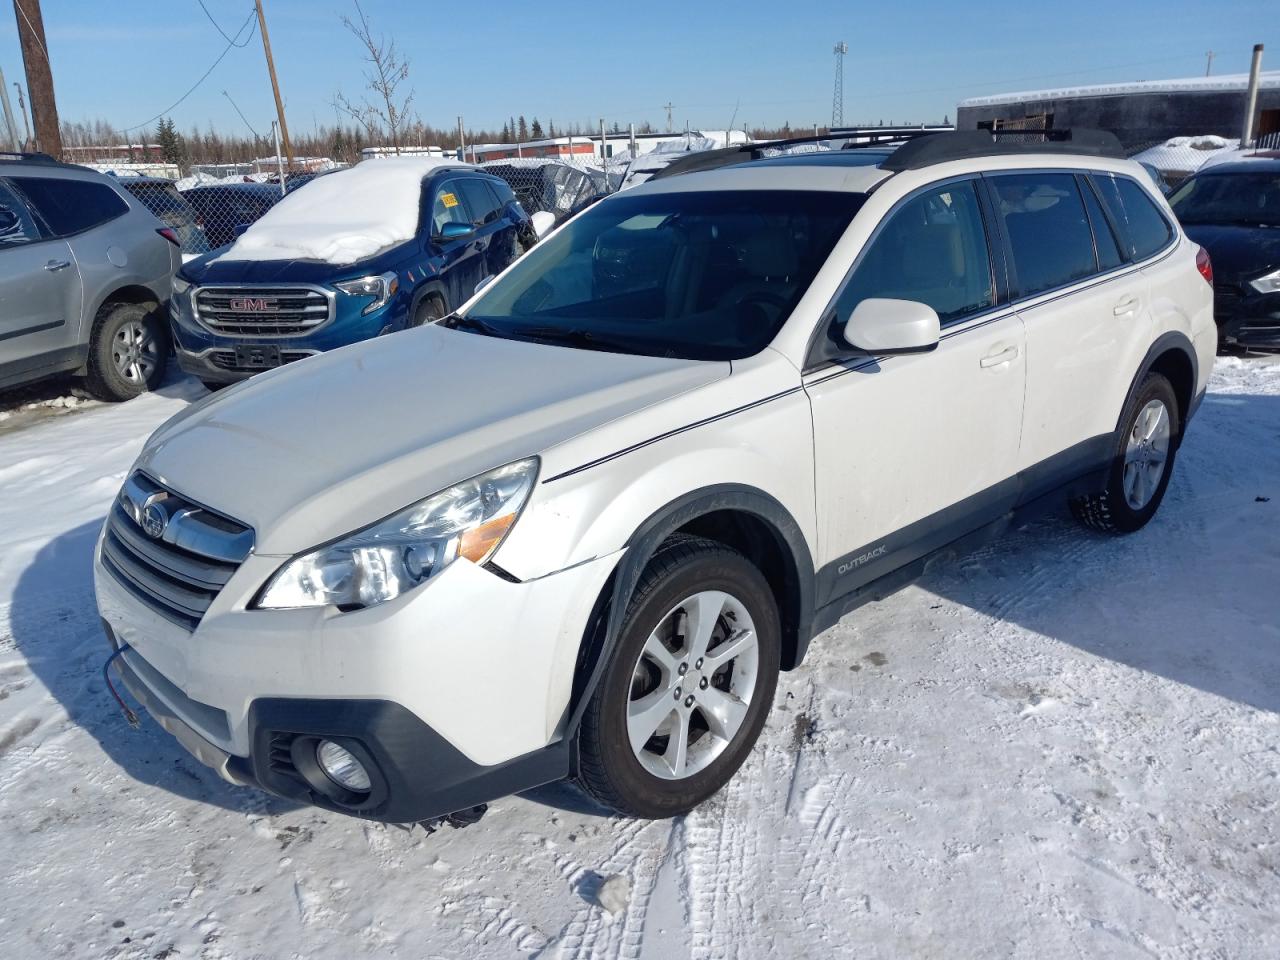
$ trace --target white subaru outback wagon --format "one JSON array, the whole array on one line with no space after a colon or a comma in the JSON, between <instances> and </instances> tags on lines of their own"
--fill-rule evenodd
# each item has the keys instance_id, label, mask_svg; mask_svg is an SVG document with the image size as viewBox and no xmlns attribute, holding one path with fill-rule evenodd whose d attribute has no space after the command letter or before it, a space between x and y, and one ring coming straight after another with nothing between
<instances>
[{"instance_id":1,"label":"white subaru outback wagon","mask_svg":"<svg viewBox=\"0 0 1280 960\"><path fill-rule=\"evenodd\" d=\"M800 667L811 638L858 605L910 580L930 555L991 531L1046 496L1068 499L1082 523L1107 533L1138 531L1160 506L1185 429L1204 393L1216 346L1208 260L1111 136L1077 133L1058 142L1012 145L975 131L916 138L890 154L849 150L763 160L655 181L603 200L560 228L444 321L343 349L267 374L190 407L151 436L111 510L95 553L98 604L126 686L184 746L232 781L356 816L404 823L434 817L571 775L599 801L632 815L660 818L688 810L724 786L753 747L772 703L778 671Z\"/></svg>"}]
</instances>

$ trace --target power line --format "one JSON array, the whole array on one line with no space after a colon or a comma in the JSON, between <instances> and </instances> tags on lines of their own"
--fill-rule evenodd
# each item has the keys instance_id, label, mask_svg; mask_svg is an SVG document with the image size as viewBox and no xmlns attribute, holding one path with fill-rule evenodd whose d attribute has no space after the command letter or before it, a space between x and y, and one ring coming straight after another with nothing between
<instances>
[{"instance_id":1,"label":"power line","mask_svg":"<svg viewBox=\"0 0 1280 960\"><path fill-rule=\"evenodd\" d=\"M211 23L222 36L226 40L234 46L239 47L245 47L252 38L252 35L245 39L244 43L236 43L232 37L228 36L225 32L213 17L205 4L204 0L196 0Z\"/></svg>"},{"instance_id":2,"label":"power line","mask_svg":"<svg viewBox=\"0 0 1280 960\"><path fill-rule=\"evenodd\" d=\"M204 74L175 102L151 118L139 124L124 128L119 132L126 133L132 130L144 128L169 113L187 99L196 90L221 62L234 46L244 46L231 41ZM236 33L237 38L250 25L256 15L256 11L250 13L241 27ZM255 25L250 31L249 37L253 36Z\"/></svg>"}]
</instances>

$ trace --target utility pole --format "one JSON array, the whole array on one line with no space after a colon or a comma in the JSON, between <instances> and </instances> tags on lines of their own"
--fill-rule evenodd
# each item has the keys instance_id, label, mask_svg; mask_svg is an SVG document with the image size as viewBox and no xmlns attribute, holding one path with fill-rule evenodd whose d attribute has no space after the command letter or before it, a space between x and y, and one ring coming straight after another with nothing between
<instances>
[{"instance_id":1,"label":"utility pole","mask_svg":"<svg viewBox=\"0 0 1280 960\"><path fill-rule=\"evenodd\" d=\"M283 104L270 45L269 36L262 4L262 0L254 0L268 69L273 91L278 116L280 136L282 140L288 166L290 170L294 164L293 153L288 131Z\"/></svg>"},{"instance_id":2,"label":"utility pole","mask_svg":"<svg viewBox=\"0 0 1280 960\"><path fill-rule=\"evenodd\" d=\"M673 104L669 101L664 107L667 116L666 133L672 133L672 116Z\"/></svg>"},{"instance_id":3,"label":"utility pole","mask_svg":"<svg viewBox=\"0 0 1280 960\"><path fill-rule=\"evenodd\" d=\"M15 152L21 152L22 146L19 140L16 126L2 70L0 70L0 105L2 105L6 131L11 149Z\"/></svg>"},{"instance_id":4,"label":"utility pole","mask_svg":"<svg viewBox=\"0 0 1280 960\"><path fill-rule=\"evenodd\" d=\"M1214 51L1211 50L1206 53L1207 58L1207 62L1205 75L1206 77L1210 76L1212 67L1213 60L1215 55Z\"/></svg>"},{"instance_id":5,"label":"utility pole","mask_svg":"<svg viewBox=\"0 0 1280 960\"><path fill-rule=\"evenodd\" d=\"M458 144L459 142L457 158L460 161L465 161L465 143L463 117L459 115L457 118Z\"/></svg>"},{"instance_id":6,"label":"utility pole","mask_svg":"<svg viewBox=\"0 0 1280 960\"><path fill-rule=\"evenodd\" d=\"M844 58L848 51L848 46L846 42L842 41L835 44L833 50L836 62L833 95L832 118L832 127L837 128L843 126L843 66Z\"/></svg>"},{"instance_id":7,"label":"utility pole","mask_svg":"<svg viewBox=\"0 0 1280 960\"><path fill-rule=\"evenodd\" d=\"M30 99L37 149L59 158L62 152L59 124L48 52L39 0L13 0Z\"/></svg>"},{"instance_id":8,"label":"utility pole","mask_svg":"<svg viewBox=\"0 0 1280 960\"><path fill-rule=\"evenodd\" d=\"M1255 115L1257 111L1257 98L1260 78L1263 44L1254 44L1251 67L1245 103L1245 112L1243 120L1240 147L1246 149L1253 140L1253 128Z\"/></svg>"},{"instance_id":9,"label":"utility pole","mask_svg":"<svg viewBox=\"0 0 1280 960\"><path fill-rule=\"evenodd\" d=\"M13 84L17 93L18 101L20 112L24 122L24 138L22 147L25 151L27 143L31 140L31 129L28 120L26 104L24 98L22 88L16 80Z\"/></svg>"}]
</instances>

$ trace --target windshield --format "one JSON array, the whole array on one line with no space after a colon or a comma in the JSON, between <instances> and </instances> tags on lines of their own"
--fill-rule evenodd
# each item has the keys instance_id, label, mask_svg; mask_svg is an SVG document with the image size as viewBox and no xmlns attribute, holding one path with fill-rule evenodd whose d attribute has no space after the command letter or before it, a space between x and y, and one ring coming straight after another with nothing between
<instances>
[{"instance_id":1,"label":"windshield","mask_svg":"<svg viewBox=\"0 0 1280 960\"><path fill-rule=\"evenodd\" d=\"M1176 215L1183 224L1231 224L1280 226L1280 172L1200 174L1187 181L1169 200Z\"/></svg>"},{"instance_id":2,"label":"windshield","mask_svg":"<svg viewBox=\"0 0 1280 960\"><path fill-rule=\"evenodd\" d=\"M757 353L773 339L865 198L863 194L786 191L728 191L697 193L681 192L615 197L602 201L532 250L504 278L492 285L454 325L493 335L563 344L581 348L691 359L738 359Z\"/></svg>"}]
</instances>

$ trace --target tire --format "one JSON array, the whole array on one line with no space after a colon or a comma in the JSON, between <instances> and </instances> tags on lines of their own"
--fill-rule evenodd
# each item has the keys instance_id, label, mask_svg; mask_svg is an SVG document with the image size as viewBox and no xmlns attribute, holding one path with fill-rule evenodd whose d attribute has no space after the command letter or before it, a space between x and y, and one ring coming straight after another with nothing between
<instances>
[{"instance_id":1,"label":"tire","mask_svg":"<svg viewBox=\"0 0 1280 960\"><path fill-rule=\"evenodd\" d=\"M124 401L156 388L163 379L170 349L168 331L161 310L150 304L107 303L99 310L90 335L87 365L86 386L91 394L104 401Z\"/></svg>"},{"instance_id":2,"label":"tire","mask_svg":"<svg viewBox=\"0 0 1280 960\"><path fill-rule=\"evenodd\" d=\"M681 535L664 543L644 569L628 607L619 637L583 717L579 741L579 782L597 801L627 815L646 818L665 818L689 811L719 791L743 763L759 736L773 700L779 667L780 625L775 599L762 573L741 554L719 542ZM705 656L695 658L699 623L712 623ZM738 640L743 644L718 667L710 662ZM647 718L648 723L629 719L630 712ZM682 730L686 749L677 748ZM658 642L665 652L652 656ZM655 731L645 739L650 722Z\"/></svg>"},{"instance_id":3,"label":"tire","mask_svg":"<svg viewBox=\"0 0 1280 960\"><path fill-rule=\"evenodd\" d=\"M1076 519L1086 527L1109 534L1131 533L1142 528L1156 513L1167 489L1181 437L1181 427L1177 397L1170 382L1160 373L1148 373L1124 411L1116 438L1105 488L1102 492L1073 499L1071 507Z\"/></svg>"},{"instance_id":4,"label":"tire","mask_svg":"<svg viewBox=\"0 0 1280 960\"><path fill-rule=\"evenodd\" d=\"M415 307L410 326L416 328L436 321L445 316L446 312L443 302L437 296L429 295L420 300Z\"/></svg>"}]
</instances>

